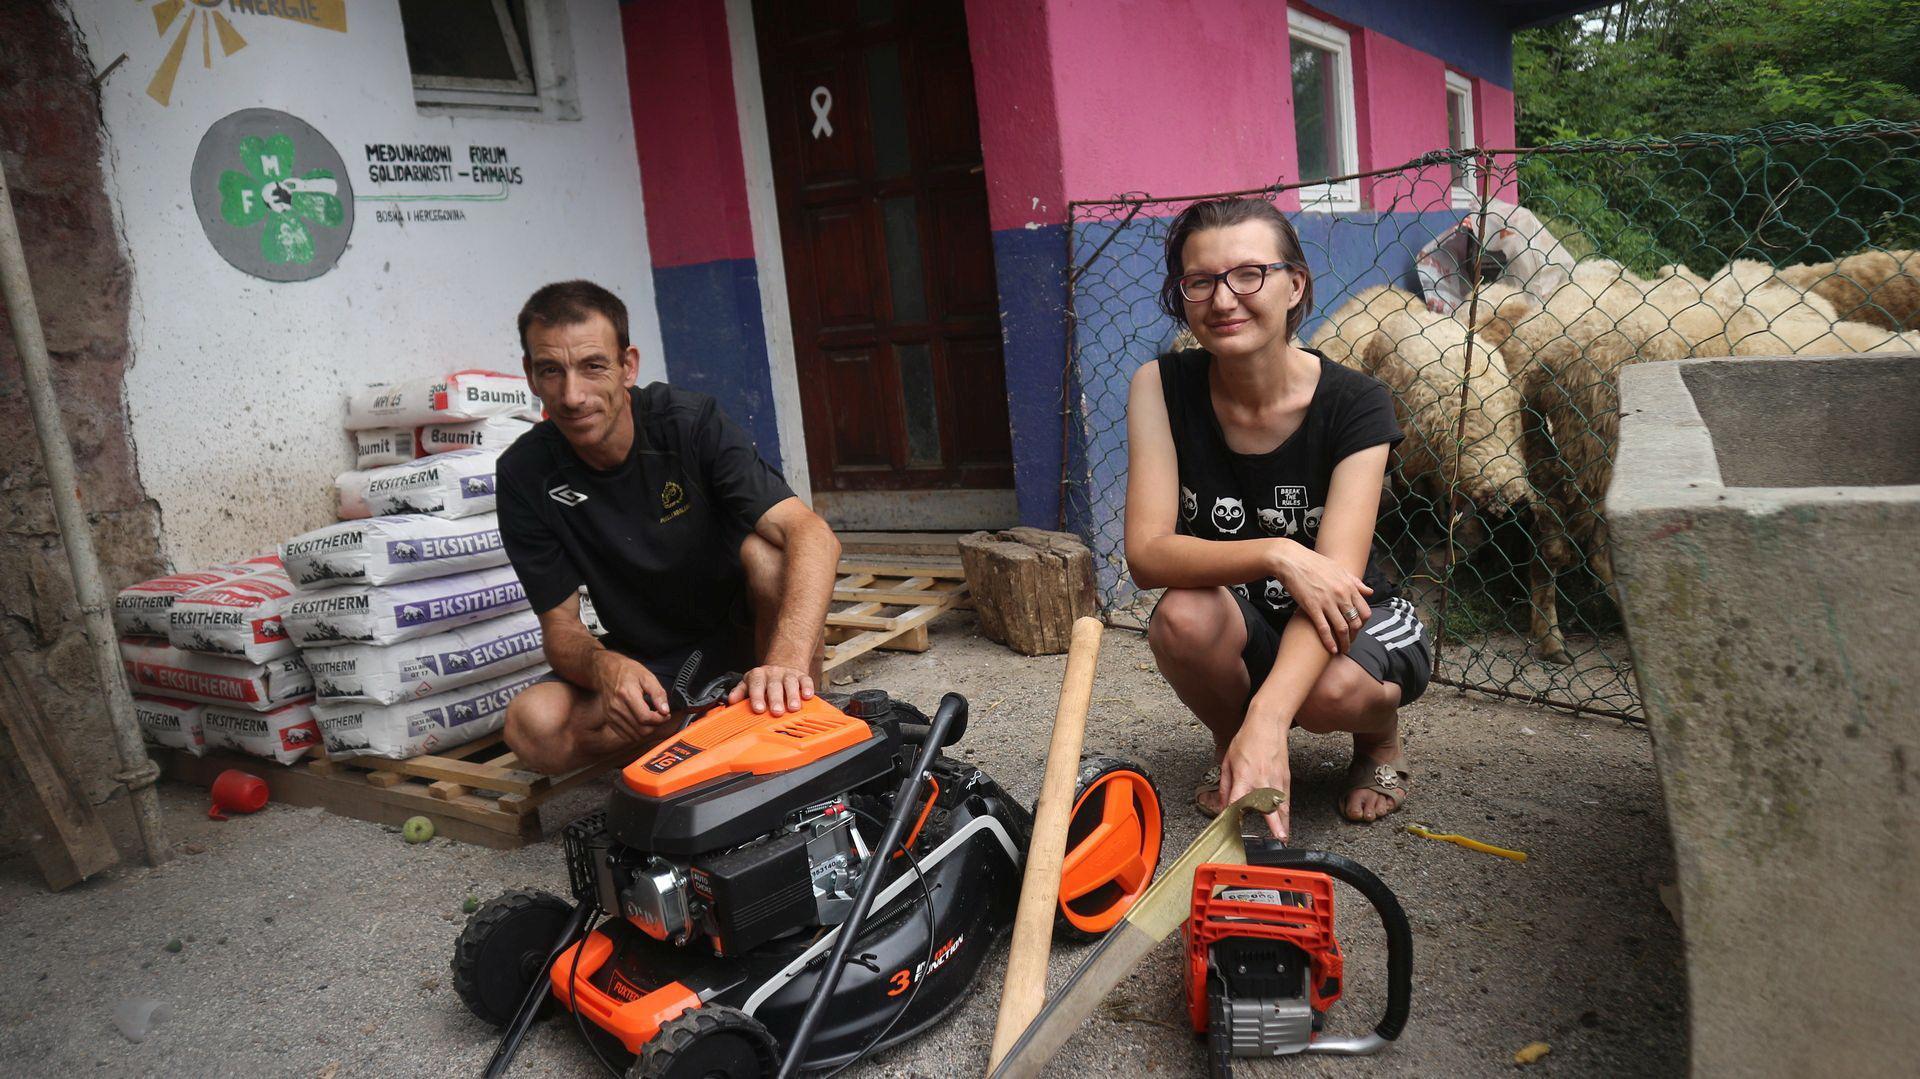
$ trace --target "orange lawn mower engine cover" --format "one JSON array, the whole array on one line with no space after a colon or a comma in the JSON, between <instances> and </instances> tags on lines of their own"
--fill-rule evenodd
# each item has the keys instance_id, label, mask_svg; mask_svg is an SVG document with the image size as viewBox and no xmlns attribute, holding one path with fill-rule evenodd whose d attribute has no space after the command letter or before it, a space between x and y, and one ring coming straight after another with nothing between
<instances>
[{"instance_id":1,"label":"orange lawn mower engine cover","mask_svg":"<svg viewBox=\"0 0 1920 1079\"><path fill-rule=\"evenodd\" d=\"M785 715L754 714L744 702L711 710L628 765L613 783L607 808L566 828L565 843L575 901L607 917L543 965L554 997L639 1057L635 1067L697 1064L700 1043L748 1045L765 1060L777 1060L795 1032L865 873L882 873L874 901L801 1065L808 1070L836 1067L923 1031L960 1005L996 939L1011 929L1032 814L973 765L936 753L907 810L905 838L891 851L875 850L930 728L923 713L881 691L821 695ZM1076 796L1059 927L1072 935L1096 935L1117 922L1150 882L1159 856L1160 809L1151 780L1139 767L1107 758L1088 758ZM958 741L964 730L964 700L961 709L940 750Z\"/></svg>"}]
</instances>

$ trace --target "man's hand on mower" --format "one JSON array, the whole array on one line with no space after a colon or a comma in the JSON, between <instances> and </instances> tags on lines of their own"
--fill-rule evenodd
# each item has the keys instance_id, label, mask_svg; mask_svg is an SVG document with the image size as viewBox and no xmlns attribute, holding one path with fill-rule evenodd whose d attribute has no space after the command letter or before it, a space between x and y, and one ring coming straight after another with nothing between
<instances>
[{"instance_id":1,"label":"man's hand on mower","mask_svg":"<svg viewBox=\"0 0 1920 1079\"><path fill-rule=\"evenodd\" d=\"M605 705L606 723L626 740L633 742L647 742L669 719L669 705L665 689L651 671L637 661L613 652L603 652L596 659L595 668L600 696Z\"/></svg>"},{"instance_id":2,"label":"man's hand on mower","mask_svg":"<svg viewBox=\"0 0 1920 1079\"><path fill-rule=\"evenodd\" d=\"M729 704L746 699L755 713L771 712L775 716L798 710L803 701L814 697L815 689L812 678L803 670L770 663L749 670L728 696Z\"/></svg>"}]
</instances>

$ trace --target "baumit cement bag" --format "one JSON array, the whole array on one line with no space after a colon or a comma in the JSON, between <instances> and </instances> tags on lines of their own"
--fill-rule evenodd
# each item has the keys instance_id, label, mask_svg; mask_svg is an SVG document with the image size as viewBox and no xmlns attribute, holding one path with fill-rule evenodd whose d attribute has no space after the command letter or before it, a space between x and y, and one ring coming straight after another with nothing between
<instances>
[{"instance_id":1,"label":"baumit cement bag","mask_svg":"<svg viewBox=\"0 0 1920 1079\"><path fill-rule=\"evenodd\" d=\"M180 595L280 566L276 555L262 555L249 560L173 574L136 583L121 590L115 598L114 619L117 633L123 636L167 637L170 631L169 612Z\"/></svg>"},{"instance_id":2,"label":"baumit cement bag","mask_svg":"<svg viewBox=\"0 0 1920 1079\"><path fill-rule=\"evenodd\" d=\"M356 699L386 704L416 699L487 680L540 663L544 659L542 635L538 617L528 610L438 634L391 645L310 646L303 652L321 700Z\"/></svg>"},{"instance_id":3,"label":"baumit cement bag","mask_svg":"<svg viewBox=\"0 0 1920 1079\"><path fill-rule=\"evenodd\" d=\"M137 695L132 698L136 717L146 742L157 746L184 750L196 756L205 755L205 742L201 718L205 704L172 698Z\"/></svg>"},{"instance_id":4,"label":"baumit cement bag","mask_svg":"<svg viewBox=\"0 0 1920 1079\"><path fill-rule=\"evenodd\" d=\"M496 515L489 514L452 520L428 515L403 515L344 522L305 533L282 544L281 555L291 581L304 592L343 583L382 584L429 578L507 564Z\"/></svg>"},{"instance_id":5,"label":"baumit cement bag","mask_svg":"<svg viewBox=\"0 0 1920 1079\"><path fill-rule=\"evenodd\" d=\"M366 702L319 702L313 707L330 756L368 755L403 759L460 745L500 729L504 725L507 706L516 695L539 680L549 669L543 664L498 678L413 701L389 705Z\"/></svg>"},{"instance_id":6,"label":"baumit cement bag","mask_svg":"<svg viewBox=\"0 0 1920 1079\"><path fill-rule=\"evenodd\" d=\"M499 451L474 449L446 452L404 464L368 471L365 482L365 502L370 515L427 514L453 518L492 513L495 508L495 467Z\"/></svg>"},{"instance_id":7,"label":"baumit cement bag","mask_svg":"<svg viewBox=\"0 0 1920 1079\"><path fill-rule=\"evenodd\" d=\"M202 709L201 722L207 747L216 749L225 748L290 765L320 743L320 734L311 708L312 698L303 698L269 711L261 712L216 705L207 705Z\"/></svg>"},{"instance_id":8,"label":"baumit cement bag","mask_svg":"<svg viewBox=\"0 0 1920 1079\"><path fill-rule=\"evenodd\" d=\"M406 462L418 456L415 428L402 426L373 428L351 432L355 445L356 461L356 469L366 469Z\"/></svg>"},{"instance_id":9,"label":"baumit cement bag","mask_svg":"<svg viewBox=\"0 0 1920 1079\"><path fill-rule=\"evenodd\" d=\"M426 377L365 386L350 394L345 427L349 430L389 427L407 427L511 415L537 420L541 408L526 379L520 375L482 370L463 370L441 377Z\"/></svg>"},{"instance_id":10,"label":"baumit cement bag","mask_svg":"<svg viewBox=\"0 0 1920 1079\"><path fill-rule=\"evenodd\" d=\"M276 569L256 573L180 595L169 612L169 641L177 648L227 655L257 663L292 654L296 650L282 623L283 606L294 594L293 583L284 571Z\"/></svg>"},{"instance_id":11,"label":"baumit cement bag","mask_svg":"<svg viewBox=\"0 0 1920 1079\"><path fill-rule=\"evenodd\" d=\"M302 647L347 643L389 644L434 634L529 608L525 591L509 565L461 574L387 585L353 585L300 594L285 608L284 621L290 634Z\"/></svg>"},{"instance_id":12,"label":"baumit cement bag","mask_svg":"<svg viewBox=\"0 0 1920 1079\"><path fill-rule=\"evenodd\" d=\"M518 438L532 429L532 422L516 416L503 416L474 421L423 425L417 428L415 439L416 456L427 456L462 449L481 449L501 452Z\"/></svg>"},{"instance_id":13,"label":"baumit cement bag","mask_svg":"<svg viewBox=\"0 0 1920 1079\"><path fill-rule=\"evenodd\" d=\"M298 653L261 663L182 650L162 639L122 638L118 646L131 689L140 694L190 699L199 702L240 705L259 712L312 693L313 683Z\"/></svg>"}]
</instances>

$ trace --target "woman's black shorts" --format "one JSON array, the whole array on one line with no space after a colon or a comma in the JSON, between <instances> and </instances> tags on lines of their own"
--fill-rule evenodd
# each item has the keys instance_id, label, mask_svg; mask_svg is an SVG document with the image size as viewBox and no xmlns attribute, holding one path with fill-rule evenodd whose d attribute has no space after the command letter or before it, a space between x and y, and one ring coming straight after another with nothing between
<instances>
[{"instance_id":1,"label":"woman's black shorts","mask_svg":"<svg viewBox=\"0 0 1920 1079\"><path fill-rule=\"evenodd\" d=\"M1401 705L1415 701L1428 686L1433 669L1432 637L1409 600L1398 597L1371 604L1371 613L1360 633L1356 635L1347 654L1378 682L1393 682L1401 687ZM1251 602L1231 589L1247 629L1247 641L1241 654L1251 679L1251 687L1254 692L1264 683L1276 659L1281 634Z\"/></svg>"}]
</instances>

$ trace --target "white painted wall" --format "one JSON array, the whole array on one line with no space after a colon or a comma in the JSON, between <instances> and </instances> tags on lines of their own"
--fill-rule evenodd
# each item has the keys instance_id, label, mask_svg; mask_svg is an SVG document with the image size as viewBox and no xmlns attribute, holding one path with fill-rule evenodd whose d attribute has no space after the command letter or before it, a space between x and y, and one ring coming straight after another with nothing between
<instances>
[{"instance_id":1,"label":"white painted wall","mask_svg":"<svg viewBox=\"0 0 1920 1079\"><path fill-rule=\"evenodd\" d=\"M514 318L529 292L550 280L585 276L610 288L627 302L646 382L666 377L647 246L618 8L615 0L564 0L578 85L580 121L470 114L424 114L415 106L396 0L351 0L345 34L220 5L247 47L225 56L216 35L204 56L199 29L190 38L168 106L149 97L147 87L180 29L159 35L154 12L166 4L75 0L71 10L96 72L127 56L102 87L109 185L133 269L132 353L125 389L142 482L161 508L167 554L177 568L211 562L267 546L332 519L331 479L352 464L340 425L351 385L472 367L520 369ZM247 275L216 254L201 230L188 184L201 135L223 115L254 106L291 112L327 136L353 176L357 213L350 244L335 269L309 282L275 284ZM377 223L378 195L435 190L435 185L370 183L365 143L450 143L458 160L469 144L506 146L525 177L504 202L463 204L464 222Z\"/></svg>"}]
</instances>

